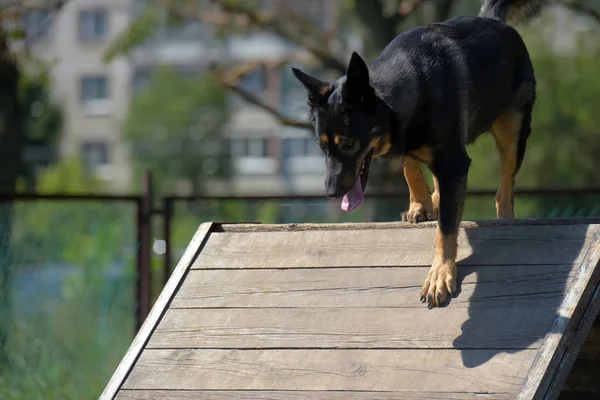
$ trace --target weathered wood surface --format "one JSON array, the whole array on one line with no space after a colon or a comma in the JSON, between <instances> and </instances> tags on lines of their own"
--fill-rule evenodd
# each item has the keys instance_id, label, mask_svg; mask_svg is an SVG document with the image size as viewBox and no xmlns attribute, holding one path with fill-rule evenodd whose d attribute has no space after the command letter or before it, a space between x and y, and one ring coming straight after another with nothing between
<instances>
[{"instance_id":1,"label":"weathered wood surface","mask_svg":"<svg viewBox=\"0 0 600 400\"><path fill-rule=\"evenodd\" d=\"M545 396L553 398L558 395L560 388L554 387L553 382L560 382L560 387L566 378L574 360L570 353L580 348L598 311L598 303L591 301L597 293L597 288L600 278L600 232L596 232L590 245L583 248L581 255L582 260L572 283L569 287L560 306L556 320L543 343L519 394L519 400L527 400Z\"/></svg>"},{"instance_id":2,"label":"weathered wood surface","mask_svg":"<svg viewBox=\"0 0 600 400\"><path fill-rule=\"evenodd\" d=\"M431 265L434 253L435 229L393 230L382 230L273 232L245 233L213 233L205 248L193 264L192 268L291 268L393 266L416 266ZM574 225L560 226L507 226L500 228L461 229L458 240L458 261L463 265L514 265L518 264L545 265L579 263L582 257L582 250L588 246L598 230L598 226Z\"/></svg>"},{"instance_id":3,"label":"weathered wood surface","mask_svg":"<svg viewBox=\"0 0 600 400\"><path fill-rule=\"evenodd\" d=\"M212 400L234 399L239 400L339 400L442 400L514 400L514 394L502 393L464 393L442 392L404 392L358 391L242 391L182 390L121 390L117 396L116 400L189 400L193 399Z\"/></svg>"},{"instance_id":4,"label":"weathered wood surface","mask_svg":"<svg viewBox=\"0 0 600 400\"><path fill-rule=\"evenodd\" d=\"M355 223L351 222L343 223L300 223L278 224L234 223L216 224L215 228L215 232L282 232L305 231L316 231L373 230L428 229L437 227L437 221L430 221L417 224L402 222L364 222ZM528 218L508 220L484 220L462 221L459 226L462 228L510 227L519 226L556 226L579 225L600 225L600 217L573 217L571 218L554 218L534 219Z\"/></svg>"},{"instance_id":5,"label":"weathered wood surface","mask_svg":"<svg viewBox=\"0 0 600 400\"><path fill-rule=\"evenodd\" d=\"M531 363L537 350L523 350L513 353L500 353L488 350L298 350L207 350L203 349L163 350L145 349L123 387L127 389L243 390L329 390L458 392L477 393L484 392L516 393L527 372L523 366ZM488 357L489 361L473 368L465 367L462 357L471 357L470 352L478 352L477 356Z\"/></svg>"},{"instance_id":6,"label":"weathered wood surface","mask_svg":"<svg viewBox=\"0 0 600 400\"><path fill-rule=\"evenodd\" d=\"M577 348L583 336L576 332L598 311L585 300L593 294L594 269L599 258L600 220L562 220L550 225L536 221L463 223L459 238L459 293L447 307L429 310L419 300L419 294L433 256L434 224L397 224L211 225L198 254L188 247L187 266L179 267L168 290L143 335L136 341L110 385L120 388L117 399L304 399L516 399L520 393L533 393L540 384L553 388L549 393L555 398L556 381L546 372L550 369L564 375L561 355L572 357L573 351L563 339L572 337Z\"/></svg>"},{"instance_id":7,"label":"weathered wood surface","mask_svg":"<svg viewBox=\"0 0 600 400\"><path fill-rule=\"evenodd\" d=\"M358 308L369 307L413 307L422 310L423 304L419 301L421 288L429 267L378 268L257 269L201 270L191 270L171 304L171 308L288 307L298 308L323 307ZM560 303L569 281L577 269L577 264L547 265L517 265L480 267L476 266L459 266L459 293L452 301L452 308L468 307L523 306L546 306L550 303Z\"/></svg>"},{"instance_id":8,"label":"weathered wood surface","mask_svg":"<svg viewBox=\"0 0 600 400\"><path fill-rule=\"evenodd\" d=\"M462 323L470 318L469 309L450 307L428 311L414 308L382 308L342 309L338 308L236 309L172 309L167 312L146 348L326 348L331 349L354 348L426 349L430 348L449 349L511 349L538 348L546 333L556 317L556 310L539 306L499 307L486 309L473 323L477 329L464 328Z\"/></svg>"},{"instance_id":9,"label":"weathered wood surface","mask_svg":"<svg viewBox=\"0 0 600 400\"><path fill-rule=\"evenodd\" d=\"M566 381L570 378L570 384L566 385L567 389L578 388L581 393L596 393L596 397L600 397L600 358L597 354L600 350L598 330L593 327L597 315L600 308L600 284L597 284L591 300L586 308L584 315L577 325L577 327L572 335L565 335L567 342L556 371L549 386L548 393L555 395L561 392L561 388L565 386ZM577 352L580 348L588 351ZM598 324L600 327L600 319ZM592 351L595 350L596 354Z\"/></svg>"}]
</instances>

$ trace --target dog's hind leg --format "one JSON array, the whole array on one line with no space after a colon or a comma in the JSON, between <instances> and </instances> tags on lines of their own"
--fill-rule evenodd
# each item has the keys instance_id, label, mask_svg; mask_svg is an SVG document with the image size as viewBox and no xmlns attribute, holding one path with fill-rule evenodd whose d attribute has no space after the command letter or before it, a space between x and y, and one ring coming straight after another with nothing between
<instances>
[{"instance_id":1,"label":"dog's hind leg","mask_svg":"<svg viewBox=\"0 0 600 400\"><path fill-rule=\"evenodd\" d=\"M437 213L434 213L434 208L432 203L432 199L429 186L426 181L419 160L405 154L404 159L404 175L410 191L410 203L409 210L401 214L402 221L417 223L429 220L435 220L437 217Z\"/></svg>"},{"instance_id":2,"label":"dog's hind leg","mask_svg":"<svg viewBox=\"0 0 600 400\"><path fill-rule=\"evenodd\" d=\"M496 210L498 219L510 219L514 218L514 196L513 191L515 180L523 161L527 139L531 130L531 111L509 111L502 114L494 123L492 127L492 133L495 139L497 150L499 154L501 170L501 180L499 188L496 195Z\"/></svg>"},{"instance_id":3,"label":"dog's hind leg","mask_svg":"<svg viewBox=\"0 0 600 400\"><path fill-rule=\"evenodd\" d=\"M500 157L501 173L501 182L496 197L497 219L514 219L514 197L513 190L516 177L521 167L525 155L526 145L531 132L531 123L533 106L535 101L535 82L524 82L517 91L515 101L512 108L505 110L492 125L491 131L495 139L496 147Z\"/></svg>"},{"instance_id":4,"label":"dog's hind leg","mask_svg":"<svg viewBox=\"0 0 600 400\"><path fill-rule=\"evenodd\" d=\"M514 180L517 168L517 151L518 135L524 115L517 111L506 111L494 122L491 131L494 137L500 160L501 176L501 180L499 188L496 195L496 210L498 219L510 219L514 218L513 202L513 192Z\"/></svg>"}]
</instances>

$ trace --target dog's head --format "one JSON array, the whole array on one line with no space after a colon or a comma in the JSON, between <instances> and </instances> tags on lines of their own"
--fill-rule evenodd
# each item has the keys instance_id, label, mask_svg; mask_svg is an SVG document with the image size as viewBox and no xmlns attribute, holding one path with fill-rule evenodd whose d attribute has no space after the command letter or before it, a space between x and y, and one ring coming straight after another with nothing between
<instances>
[{"instance_id":1,"label":"dog's head","mask_svg":"<svg viewBox=\"0 0 600 400\"><path fill-rule=\"evenodd\" d=\"M331 198L339 198L343 196L342 209L347 212L355 209L363 203L363 193L366 187L371 159L387 153L391 146L389 108L377 96L370 82L368 67L357 53L353 53L345 76L333 83L325 82L294 68L293 73L303 85L307 93L311 120L314 126L318 143L323 150L326 158L326 176L325 183L327 196Z\"/></svg>"}]
</instances>

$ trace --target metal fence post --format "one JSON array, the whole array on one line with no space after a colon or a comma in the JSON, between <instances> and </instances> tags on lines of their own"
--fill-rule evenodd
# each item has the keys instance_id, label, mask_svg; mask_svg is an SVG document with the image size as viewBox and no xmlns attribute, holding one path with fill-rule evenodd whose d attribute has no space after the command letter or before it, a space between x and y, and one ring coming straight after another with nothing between
<instances>
[{"instance_id":1,"label":"metal fence post","mask_svg":"<svg viewBox=\"0 0 600 400\"><path fill-rule=\"evenodd\" d=\"M144 190L138 206L137 225L138 252L137 265L137 321L136 332L140 329L150 311L151 305L151 240L152 220L151 222L153 201L152 194L152 175L150 171L146 171L144 177Z\"/></svg>"},{"instance_id":2,"label":"metal fence post","mask_svg":"<svg viewBox=\"0 0 600 400\"><path fill-rule=\"evenodd\" d=\"M164 263L164 284L166 285L171 273L171 219L173 215L173 200L169 197L165 197L163 200L163 238L165 242Z\"/></svg>"}]
</instances>

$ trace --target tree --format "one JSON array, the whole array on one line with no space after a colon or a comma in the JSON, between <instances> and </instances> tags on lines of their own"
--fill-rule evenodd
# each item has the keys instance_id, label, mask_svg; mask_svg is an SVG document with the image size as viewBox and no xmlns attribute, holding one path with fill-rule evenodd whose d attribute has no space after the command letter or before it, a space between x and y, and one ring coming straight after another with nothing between
<instances>
[{"instance_id":1,"label":"tree","mask_svg":"<svg viewBox=\"0 0 600 400\"><path fill-rule=\"evenodd\" d=\"M23 112L24 153L22 157L22 164L19 176L23 181L23 185L29 191L33 191L36 185L38 173L42 168L47 167L57 159L58 143L64 120L63 110L50 98L51 83L45 68L38 71L23 74L20 86L21 91L20 95Z\"/></svg>"},{"instance_id":2,"label":"tree","mask_svg":"<svg viewBox=\"0 0 600 400\"><path fill-rule=\"evenodd\" d=\"M22 20L28 8L18 1L8 1L0 3L0 172L0 194L15 193L17 180L24 170L24 165L22 157L24 147L29 139L26 134L28 128L33 128L24 122L28 111L25 104L27 99L21 96L20 85L23 81L17 54L11 50L10 45L14 40L26 36L21 27L17 24L17 29L10 30L4 29L5 23L8 27ZM10 290L12 286L11 257L10 237L12 229L12 204L7 201L0 204L0 232L3 236L0 244L0 365L9 365L5 347L11 320ZM49 1L45 4L50 8L57 8L62 5L63 1Z\"/></svg>"},{"instance_id":3,"label":"tree","mask_svg":"<svg viewBox=\"0 0 600 400\"><path fill-rule=\"evenodd\" d=\"M124 125L124 137L131 150L138 174L147 169L153 170L158 192L166 193L175 190L176 184L182 180L189 185L193 193L199 193L205 180L225 176L228 172L227 157L218 156L221 152L223 127L228 117L225 93L221 87L206 75L188 77L182 76L169 68L163 66L154 72L148 86L133 98Z\"/></svg>"}]
</instances>

